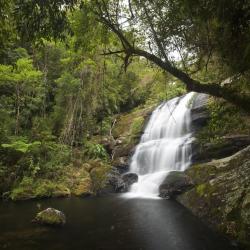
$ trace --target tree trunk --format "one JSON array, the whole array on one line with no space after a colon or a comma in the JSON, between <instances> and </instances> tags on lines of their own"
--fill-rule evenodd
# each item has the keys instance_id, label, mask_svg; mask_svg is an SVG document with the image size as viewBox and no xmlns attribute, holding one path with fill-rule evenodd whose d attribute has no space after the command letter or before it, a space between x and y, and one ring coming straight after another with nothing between
<instances>
[{"instance_id":1,"label":"tree trunk","mask_svg":"<svg viewBox=\"0 0 250 250\"><path fill-rule=\"evenodd\" d=\"M16 85L16 118L15 131L15 135L18 135L19 134L20 120L20 87L18 83Z\"/></svg>"}]
</instances>

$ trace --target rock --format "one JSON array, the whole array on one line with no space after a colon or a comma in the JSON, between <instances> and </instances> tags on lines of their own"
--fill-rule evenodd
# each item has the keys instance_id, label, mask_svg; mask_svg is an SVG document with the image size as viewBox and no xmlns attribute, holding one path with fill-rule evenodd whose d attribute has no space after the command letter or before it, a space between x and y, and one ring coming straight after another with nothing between
<instances>
[{"instance_id":1,"label":"rock","mask_svg":"<svg viewBox=\"0 0 250 250\"><path fill-rule=\"evenodd\" d=\"M134 173L127 173L122 175L122 179L125 183L128 187L129 186L137 182L138 182L138 175Z\"/></svg>"},{"instance_id":2,"label":"rock","mask_svg":"<svg viewBox=\"0 0 250 250\"><path fill-rule=\"evenodd\" d=\"M111 187L114 192L126 192L127 190L127 185L126 187L125 183L122 178L121 175L117 169L113 168L111 172L108 175L108 183Z\"/></svg>"},{"instance_id":3,"label":"rock","mask_svg":"<svg viewBox=\"0 0 250 250\"><path fill-rule=\"evenodd\" d=\"M53 208L48 208L38 213L33 221L33 222L44 225L61 226L65 224L66 222L66 218L63 212L60 211Z\"/></svg>"},{"instance_id":4,"label":"rock","mask_svg":"<svg viewBox=\"0 0 250 250\"><path fill-rule=\"evenodd\" d=\"M92 193L91 191L92 183L90 178L82 178L84 179L79 179L75 181L74 186L72 188L72 194L76 196L86 197L91 195Z\"/></svg>"},{"instance_id":5,"label":"rock","mask_svg":"<svg viewBox=\"0 0 250 250\"><path fill-rule=\"evenodd\" d=\"M124 173L128 171L129 167L129 162L128 157L124 156L123 157L119 157L113 160L111 164L112 164L113 167L117 168L120 173Z\"/></svg>"},{"instance_id":6,"label":"rock","mask_svg":"<svg viewBox=\"0 0 250 250\"><path fill-rule=\"evenodd\" d=\"M193 153L192 158L192 162L195 163L201 163L210 161L213 159L219 159L227 157L250 145L250 136L248 135L234 135L232 136L226 136L222 137L222 142L220 143L208 143L204 145L200 145L196 140L192 145L192 151Z\"/></svg>"},{"instance_id":7,"label":"rock","mask_svg":"<svg viewBox=\"0 0 250 250\"><path fill-rule=\"evenodd\" d=\"M228 235L231 239L239 241L244 244L248 244L248 248L250 245L249 238L250 240L250 146L229 157L218 160L214 160L210 162L197 164L191 167L184 173L195 181L195 187L182 194L177 197L178 201L187 208L192 211L192 213L202 219L206 224L223 233Z\"/></svg>"},{"instance_id":8,"label":"rock","mask_svg":"<svg viewBox=\"0 0 250 250\"><path fill-rule=\"evenodd\" d=\"M116 145L113 151L113 156L114 160L115 160L120 157L127 157L132 155L135 145L133 144L121 144L117 146Z\"/></svg>"},{"instance_id":9,"label":"rock","mask_svg":"<svg viewBox=\"0 0 250 250\"><path fill-rule=\"evenodd\" d=\"M209 113L207 108L208 98L209 96L206 94L197 94L199 93L195 94L194 98L192 102L191 111L191 122L193 130L195 131L203 127L207 122L209 118Z\"/></svg>"},{"instance_id":10,"label":"rock","mask_svg":"<svg viewBox=\"0 0 250 250\"><path fill-rule=\"evenodd\" d=\"M108 182L114 191L119 193L126 192L128 191L130 186L134 183L138 181L138 175L134 173L128 173L121 175L117 169L113 168L112 172L109 174L108 178Z\"/></svg>"},{"instance_id":11,"label":"rock","mask_svg":"<svg viewBox=\"0 0 250 250\"><path fill-rule=\"evenodd\" d=\"M190 177L189 177L185 174L183 172L175 171L171 171L166 177L162 184L160 185L159 190L159 196L166 199L175 198L175 196L184 192L191 188L194 185Z\"/></svg>"}]
</instances>

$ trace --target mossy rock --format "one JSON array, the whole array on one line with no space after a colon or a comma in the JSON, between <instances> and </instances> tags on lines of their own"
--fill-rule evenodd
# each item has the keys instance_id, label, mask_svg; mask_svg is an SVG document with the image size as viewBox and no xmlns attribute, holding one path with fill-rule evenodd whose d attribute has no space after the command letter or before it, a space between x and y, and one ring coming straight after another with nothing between
<instances>
[{"instance_id":1,"label":"mossy rock","mask_svg":"<svg viewBox=\"0 0 250 250\"><path fill-rule=\"evenodd\" d=\"M36 197L34 193L31 189L26 189L22 187L18 187L14 189L13 189L10 194L10 199L14 201L22 200L26 200L33 199Z\"/></svg>"},{"instance_id":2,"label":"mossy rock","mask_svg":"<svg viewBox=\"0 0 250 250\"><path fill-rule=\"evenodd\" d=\"M58 183L58 182L45 179L37 179L39 180L35 180L29 184L30 183L26 183L22 182L16 187L12 190L10 194L10 198L14 201L25 200L39 198L60 197L65 197L70 196L71 193L68 187L67 187L62 183Z\"/></svg>"},{"instance_id":3,"label":"mossy rock","mask_svg":"<svg viewBox=\"0 0 250 250\"><path fill-rule=\"evenodd\" d=\"M152 106L144 108L138 108L129 113L126 113L121 115L117 117L117 122L113 130L113 134L114 138L117 138L122 136L126 137L131 135L131 132L138 132L137 128L138 129L139 127L139 131L142 128L141 125L152 112L152 110L155 108Z\"/></svg>"},{"instance_id":4,"label":"mossy rock","mask_svg":"<svg viewBox=\"0 0 250 250\"><path fill-rule=\"evenodd\" d=\"M61 226L65 224L66 222L66 218L63 212L60 211L53 208L48 208L38 213L33 221L33 222L44 225L59 226Z\"/></svg>"},{"instance_id":5,"label":"mossy rock","mask_svg":"<svg viewBox=\"0 0 250 250\"><path fill-rule=\"evenodd\" d=\"M73 195L78 196L86 197L87 196L91 195L92 193L91 188L92 190L92 182L90 178L82 178L84 179L79 179L74 185L71 191Z\"/></svg>"},{"instance_id":6,"label":"mossy rock","mask_svg":"<svg viewBox=\"0 0 250 250\"><path fill-rule=\"evenodd\" d=\"M214 160L208 163L200 164L189 168L185 173L193 179L196 185L194 188L178 196L177 200L182 204L193 212L197 216L214 228L223 233L228 235L232 239L237 240L246 245L250 245L250 195L250 145L248 147L229 157L218 160Z\"/></svg>"}]
</instances>

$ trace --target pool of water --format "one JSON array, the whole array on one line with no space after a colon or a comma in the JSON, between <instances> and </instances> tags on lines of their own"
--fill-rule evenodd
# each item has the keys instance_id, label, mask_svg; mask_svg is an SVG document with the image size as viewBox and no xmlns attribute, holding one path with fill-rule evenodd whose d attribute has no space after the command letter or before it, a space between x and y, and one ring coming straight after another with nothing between
<instances>
[{"instance_id":1,"label":"pool of water","mask_svg":"<svg viewBox=\"0 0 250 250\"><path fill-rule=\"evenodd\" d=\"M100 250L104 249L115 250L225 250L238 249L231 245L229 241L216 233L209 229L177 202L159 199L126 199L117 195L112 196L92 198L84 198L52 199L37 201L28 201L15 203L11 202L0 202L0 249L16 250L42 250L46 249L51 250ZM35 225L31 221L39 210L52 207L60 210L64 212L67 218L67 222L65 226L60 228L47 227Z\"/></svg>"}]
</instances>

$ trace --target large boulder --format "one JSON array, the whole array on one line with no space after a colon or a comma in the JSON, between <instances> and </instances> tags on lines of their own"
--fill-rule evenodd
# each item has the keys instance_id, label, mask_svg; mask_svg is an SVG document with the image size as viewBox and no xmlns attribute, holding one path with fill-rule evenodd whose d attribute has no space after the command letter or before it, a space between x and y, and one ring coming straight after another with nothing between
<instances>
[{"instance_id":1,"label":"large boulder","mask_svg":"<svg viewBox=\"0 0 250 250\"><path fill-rule=\"evenodd\" d=\"M127 173L122 175L122 179L128 187L133 184L137 182L138 182L138 175L135 173Z\"/></svg>"},{"instance_id":2,"label":"large boulder","mask_svg":"<svg viewBox=\"0 0 250 250\"><path fill-rule=\"evenodd\" d=\"M250 250L250 165L250 145L248 147L229 157L218 160L214 160L210 162L197 164L184 171L195 183L195 187L182 194L177 197L177 200L205 222L215 229L230 236L232 239L236 239L244 244L248 244Z\"/></svg>"},{"instance_id":3,"label":"large boulder","mask_svg":"<svg viewBox=\"0 0 250 250\"><path fill-rule=\"evenodd\" d=\"M169 199L177 197L175 196L186 191L192 187L193 187L193 183L190 177L183 173L184 172L175 171L171 171L166 177L162 184L160 185L159 190L159 196L163 198Z\"/></svg>"},{"instance_id":4,"label":"large boulder","mask_svg":"<svg viewBox=\"0 0 250 250\"><path fill-rule=\"evenodd\" d=\"M122 180L121 175L117 169L113 168L111 172L108 174L108 178L107 185L110 186L112 191L117 192L126 192L127 190L127 188L124 181Z\"/></svg>"},{"instance_id":5,"label":"large boulder","mask_svg":"<svg viewBox=\"0 0 250 250\"><path fill-rule=\"evenodd\" d=\"M127 173L122 175L115 169L113 169L111 173L108 176L108 183L112 188L113 191L119 193L126 192L128 191L130 186L136 182L138 181L138 175L134 173Z\"/></svg>"},{"instance_id":6,"label":"large boulder","mask_svg":"<svg viewBox=\"0 0 250 250\"><path fill-rule=\"evenodd\" d=\"M53 208L48 208L38 213L33 221L33 222L44 225L59 226L61 226L65 224L66 222L66 218L63 212L60 211Z\"/></svg>"}]
</instances>

